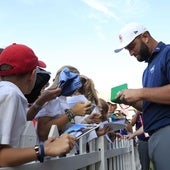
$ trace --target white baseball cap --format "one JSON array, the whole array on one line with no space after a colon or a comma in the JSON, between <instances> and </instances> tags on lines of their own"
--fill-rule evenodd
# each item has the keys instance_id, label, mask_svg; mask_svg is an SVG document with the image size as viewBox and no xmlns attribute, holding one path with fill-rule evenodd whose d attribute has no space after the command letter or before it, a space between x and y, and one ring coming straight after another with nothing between
<instances>
[{"instance_id":1,"label":"white baseball cap","mask_svg":"<svg viewBox=\"0 0 170 170\"><path fill-rule=\"evenodd\" d=\"M113 51L116 53L120 52L121 50L127 46L139 35L147 31L146 27L145 27L142 25L138 23L131 23L127 25L120 30L119 36L120 46L116 49Z\"/></svg>"}]
</instances>

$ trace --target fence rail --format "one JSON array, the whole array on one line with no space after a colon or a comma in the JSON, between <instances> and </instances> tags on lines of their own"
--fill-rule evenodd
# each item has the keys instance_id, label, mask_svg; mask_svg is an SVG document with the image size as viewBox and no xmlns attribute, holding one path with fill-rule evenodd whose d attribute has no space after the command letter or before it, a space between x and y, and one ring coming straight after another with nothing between
<instances>
[{"instance_id":1,"label":"fence rail","mask_svg":"<svg viewBox=\"0 0 170 170\"><path fill-rule=\"evenodd\" d=\"M0 168L0 170L49 170L47 169L54 170L107 170L135 170L135 165L134 150L133 141L131 140L127 140L123 139L121 140L117 139L113 142L112 143L108 142L108 141L105 136L102 136L98 138L94 139L87 143L85 142L86 140L86 136L83 136L83 137L79 139L79 143L78 145L79 150L79 154L75 154L74 150L65 156L63 157L58 157L54 158L46 157L44 163L40 163L36 161L16 167L12 167ZM89 148L87 152L87 145L88 143ZM29 137L32 142L32 139L29 135Z\"/></svg>"},{"instance_id":2,"label":"fence rail","mask_svg":"<svg viewBox=\"0 0 170 170\"><path fill-rule=\"evenodd\" d=\"M67 155L66 157L56 158L46 158L45 162L44 163L34 162L29 163L24 165L12 168L0 168L0 170L48 170L50 167L50 170L103 170L135 170L134 150L133 143L132 141L122 140L121 141L117 140L112 143L108 143L108 142L104 136L100 137L96 140L89 142L90 150L88 153L81 153L77 155L71 154L73 155ZM81 151L84 152L86 151Z\"/></svg>"}]
</instances>

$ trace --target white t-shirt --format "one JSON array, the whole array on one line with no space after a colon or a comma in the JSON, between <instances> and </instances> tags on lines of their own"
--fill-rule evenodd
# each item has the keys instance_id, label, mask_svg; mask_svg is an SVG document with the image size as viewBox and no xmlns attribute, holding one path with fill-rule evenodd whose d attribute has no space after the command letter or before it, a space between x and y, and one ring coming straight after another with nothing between
<instances>
[{"instance_id":1,"label":"white t-shirt","mask_svg":"<svg viewBox=\"0 0 170 170\"><path fill-rule=\"evenodd\" d=\"M64 114L65 114L65 109L69 109L69 107L67 103L66 98L65 96L59 96L61 97L57 97L56 99L50 101L46 104L45 105L37 114L35 118L36 119L41 118L39 117L44 117L44 116L57 118ZM70 126L70 122L68 123L64 126L62 130L64 131Z\"/></svg>"},{"instance_id":2,"label":"white t-shirt","mask_svg":"<svg viewBox=\"0 0 170 170\"><path fill-rule=\"evenodd\" d=\"M52 117L58 117L64 114L65 114L65 109L68 109L69 107L67 103L66 98L65 96L59 96L61 97L57 97L56 99L50 101L46 104L45 105L37 114L35 118L37 119L41 117L47 116Z\"/></svg>"},{"instance_id":3,"label":"white t-shirt","mask_svg":"<svg viewBox=\"0 0 170 170\"><path fill-rule=\"evenodd\" d=\"M10 82L6 81L0 81L0 144L5 144L10 145L13 147L18 147L20 136L22 133L25 127L26 121L27 106L28 104L27 100L23 94L18 87L14 84Z\"/></svg>"},{"instance_id":4,"label":"white t-shirt","mask_svg":"<svg viewBox=\"0 0 170 170\"><path fill-rule=\"evenodd\" d=\"M70 108L71 108L78 102L82 102L87 103L88 101L88 99L83 95L75 95L71 96L68 96L67 98L67 102Z\"/></svg>"}]
</instances>

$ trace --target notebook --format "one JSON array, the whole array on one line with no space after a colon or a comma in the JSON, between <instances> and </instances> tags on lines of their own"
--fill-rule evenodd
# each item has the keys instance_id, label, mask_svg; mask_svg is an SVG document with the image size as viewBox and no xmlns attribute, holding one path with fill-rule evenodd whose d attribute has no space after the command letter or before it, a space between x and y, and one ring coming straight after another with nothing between
<instances>
[{"instance_id":1,"label":"notebook","mask_svg":"<svg viewBox=\"0 0 170 170\"><path fill-rule=\"evenodd\" d=\"M121 103L120 99L117 98L118 94L125 89L129 88L128 87L127 83L125 83L120 85L119 85L111 88L111 101L117 103Z\"/></svg>"}]
</instances>

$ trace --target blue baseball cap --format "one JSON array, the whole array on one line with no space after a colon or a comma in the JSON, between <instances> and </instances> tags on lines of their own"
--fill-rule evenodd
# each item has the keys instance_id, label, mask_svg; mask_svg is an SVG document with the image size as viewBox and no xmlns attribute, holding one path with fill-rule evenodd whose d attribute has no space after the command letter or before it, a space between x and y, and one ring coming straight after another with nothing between
<instances>
[{"instance_id":1,"label":"blue baseball cap","mask_svg":"<svg viewBox=\"0 0 170 170\"><path fill-rule=\"evenodd\" d=\"M59 76L59 80L58 87L62 89L62 91L60 95L67 96L68 96L72 95L75 91L81 87L82 87L82 82L81 82L79 74L71 72L69 68L65 67L67 68L64 68L61 72Z\"/></svg>"}]
</instances>

